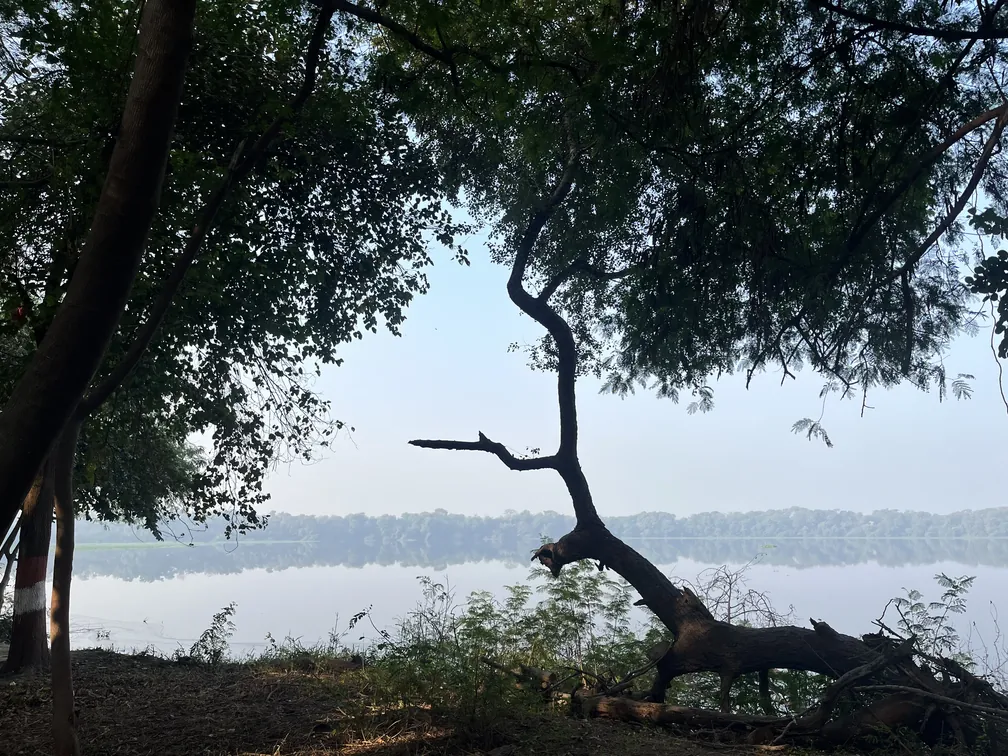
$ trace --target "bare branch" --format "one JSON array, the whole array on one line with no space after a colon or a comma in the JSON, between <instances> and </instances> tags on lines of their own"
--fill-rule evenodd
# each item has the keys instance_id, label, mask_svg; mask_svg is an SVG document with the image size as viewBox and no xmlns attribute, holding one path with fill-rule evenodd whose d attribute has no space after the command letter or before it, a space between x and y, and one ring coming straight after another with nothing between
<instances>
[{"instance_id":1,"label":"bare branch","mask_svg":"<svg viewBox=\"0 0 1008 756\"><path fill-rule=\"evenodd\" d=\"M511 470L520 471L548 469L557 469L557 459L555 454L545 457L521 458L514 456L503 444L491 440L480 431L478 435L479 441L473 442L446 440L412 440L407 443L411 445L420 448L462 451L479 451L494 454Z\"/></svg>"},{"instance_id":2,"label":"bare branch","mask_svg":"<svg viewBox=\"0 0 1008 756\"><path fill-rule=\"evenodd\" d=\"M66 147L84 144L88 140L82 139L65 140L27 135L11 134L0 134L0 143L37 146L60 147Z\"/></svg>"},{"instance_id":3,"label":"bare branch","mask_svg":"<svg viewBox=\"0 0 1008 756\"><path fill-rule=\"evenodd\" d=\"M591 266L584 258L579 258L552 278L540 292L538 299L543 302L547 302L558 289L566 282L577 275L582 274L600 281L610 281L622 279L640 271L644 268L644 264L634 264L615 271L608 271Z\"/></svg>"},{"instance_id":4,"label":"bare branch","mask_svg":"<svg viewBox=\"0 0 1008 756\"><path fill-rule=\"evenodd\" d=\"M534 296L525 288L524 277L532 252L541 232L552 215L570 194L582 152L576 143L569 117L565 116L568 157L560 177L550 194L533 213L519 241L507 286L508 295L517 307L545 328L554 341L558 354L557 387L560 422L560 440L557 452L549 457L533 459L517 459L501 445L490 441L481 433L479 442L437 441L410 441L412 445L427 448L494 452L511 470L554 469L560 474L571 496L579 528L604 528L593 503L591 493L577 454L577 438L578 434L575 389L577 366L577 350L574 336L568 323L543 297Z\"/></svg>"},{"instance_id":5,"label":"bare branch","mask_svg":"<svg viewBox=\"0 0 1008 756\"><path fill-rule=\"evenodd\" d=\"M820 729L831 716L837 700L842 692L850 687L901 660L913 655L916 637L910 637L886 654L882 654L867 663L849 670L830 683L824 690L818 707L810 717L799 719L799 725L812 729Z\"/></svg>"},{"instance_id":6,"label":"bare branch","mask_svg":"<svg viewBox=\"0 0 1008 756\"><path fill-rule=\"evenodd\" d=\"M949 697L924 689L902 685L879 684L873 685L858 686L857 690L866 691L876 691L894 693L905 693L949 706L958 708L963 710L976 712L1008 722L1008 712L1003 709L978 704Z\"/></svg>"},{"instance_id":7,"label":"bare branch","mask_svg":"<svg viewBox=\"0 0 1008 756\"><path fill-rule=\"evenodd\" d=\"M826 0L810 0L812 5L857 22L867 24L876 28L908 34L914 36L921 36L950 41L983 40L1008 38L1008 30L991 27L988 21L983 21L977 30L966 30L947 28L939 28L923 27L896 21L890 21L856 11L847 9Z\"/></svg>"},{"instance_id":8,"label":"bare branch","mask_svg":"<svg viewBox=\"0 0 1008 756\"><path fill-rule=\"evenodd\" d=\"M22 180L0 180L0 190L27 189L34 189L43 187L49 184L50 175L46 175L37 178Z\"/></svg>"},{"instance_id":9,"label":"bare branch","mask_svg":"<svg viewBox=\"0 0 1008 756\"><path fill-rule=\"evenodd\" d=\"M332 0L337 9L360 20L375 24L388 30L431 58L448 66L454 71L456 57L462 55L478 60L490 69L496 71L502 70L500 66L496 65L489 56L467 47L452 47L444 45L444 39L441 48L435 47L399 22L372 9L344 0ZM322 0L311 0L316 5L321 5Z\"/></svg>"},{"instance_id":10,"label":"bare branch","mask_svg":"<svg viewBox=\"0 0 1008 756\"><path fill-rule=\"evenodd\" d=\"M158 331L171 304L189 269L197 258L217 214L233 187L248 175L279 135L286 124L299 112L312 93L316 82L322 48L335 11L336 0L320 0L320 10L305 54L305 79L289 106L288 113L278 115L252 146L246 150L244 140L239 144L223 179L202 210L198 221L189 236L183 251L163 285L145 322L141 325L123 358L99 384L91 389L79 405L78 416L83 417L93 412L116 390L135 368Z\"/></svg>"}]
</instances>

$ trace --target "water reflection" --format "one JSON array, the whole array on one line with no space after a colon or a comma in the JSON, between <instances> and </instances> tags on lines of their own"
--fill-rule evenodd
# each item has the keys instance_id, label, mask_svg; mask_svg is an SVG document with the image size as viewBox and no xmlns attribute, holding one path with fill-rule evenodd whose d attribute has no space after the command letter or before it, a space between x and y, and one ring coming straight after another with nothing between
<instances>
[{"instance_id":1,"label":"water reflection","mask_svg":"<svg viewBox=\"0 0 1008 756\"><path fill-rule=\"evenodd\" d=\"M103 576L152 581L188 574L234 574L250 569L279 569L340 566L357 567L398 565L443 572L450 564L500 562L516 567L526 566L538 539L524 548L486 542L463 548L431 548L423 544L393 543L347 545L320 541L270 542L245 538L230 542L197 543L191 546L171 540L160 544L149 541L116 544L82 543L75 557L75 574L82 577ZM630 539L626 541L655 563L672 564L684 560L709 564L741 564L758 557L766 564L796 568L857 565L869 562L885 566L927 565L942 562L952 562L971 567L1008 567L1008 539L871 538L857 539L814 538Z\"/></svg>"},{"instance_id":2,"label":"water reflection","mask_svg":"<svg viewBox=\"0 0 1008 756\"><path fill-rule=\"evenodd\" d=\"M118 648L142 648L150 644L165 653L190 645L208 625L213 614L229 602L237 602L237 631L231 646L238 653L264 647L267 632L280 639L289 634L308 645L325 639L333 628L343 629L352 614L372 605L372 616L379 629L390 626L413 607L422 595L416 577L423 574L450 581L460 602L473 590L488 590L501 597L506 586L526 581L529 568L497 560L431 569L397 565L360 568L344 566L319 566L282 569L258 568L224 574L190 573L152 582L103 576L74 580L73 621L75 645L111 645ZM967 615L954 618L961 634L992 639L995 628L991 610L996 603L1005 606L1008 569L941 562L932 564L888 567L873 563L798 568L767 563L755 563L746 573L749 588L766 592L776 609L794 608L794 623L807 626L809 617L826 620L842 633L872 632L871 621L880 615L887 601L909 587L923 590L926 601L940 597L933 580L935 573L979 575L969 595ZM692 580L711 564L688 560L662 566L663 571L675 578ZM374 629L363 624L348 641L374 636ZM636 621L645 620L644 610L637 610Z\"/></svg>"}]
</instances>

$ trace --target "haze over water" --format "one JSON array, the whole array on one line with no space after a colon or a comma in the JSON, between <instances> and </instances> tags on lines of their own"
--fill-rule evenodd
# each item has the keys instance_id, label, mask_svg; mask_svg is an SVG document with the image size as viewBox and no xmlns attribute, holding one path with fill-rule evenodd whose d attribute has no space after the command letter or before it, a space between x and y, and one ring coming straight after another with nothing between
<instances>
[{"instance_id":1,"label":"haze over water","mask_svg":"<svg viewBox=\"0 0 1008 756\"><path fill-rule=\"evenodd\" d=\"M655 509L683 516L702 511L747 511L793 507L854 510L905 509L942 513L1000 505L1002 477L991 473L991 449L997 449L1007 421L985 332L957 340L945 360L950 374L973 373L971 401L944 400L908 387L872 393L863 412L861 403L819 398L822 378L804 372L781 385L779 374L758 375L747 390L741 375L714 382L715 410L690 417L683 407L643 392L623 400L598 393L598 383L588 378L578 383L581 457L603 519ZM356 429L339 437L322 463L279 468L268 481L273 507L285 513L395 515L439 509L458 514L496 516L524 507L573 514L561 482L551 472L513 473L485 454L423 451L406 444L415 437L474 439L480 429L520 454L526 447L548 449L556 443L556 387L553 375L529 370L522 354L508 353L511 342L530 343L541 335L536 325L515 312L504 291L507 271L476 255L471 268L461 268L440 256L430 273L431 292L413 302L400 339L381 332L346 347L344 366L325 368L315 388L333 403L333 414ZM237 602L235 649L261 645L267 632L280 639L288 633L310 643L325 638L336 623L371 605L379 628L410 610L420 597L417 575L448 576L460 601L473 589L497 592L528 577L527 553L538 544L534 533L508 556L456 557L435 548L417 558L367 565L367 543L356 545L366 557L319 559L304 546L239 546L229 558L223 546L203 556L175 551L146 556L80 551L72 605L76 646L97 642L123 647L154 646L167 652L191 644L222 605ZM934 573L978 575L960 631L967 634L973 621L986 638L994 632L991 603L1008 605L1004 544L916 542L909 553L889 542L876 542L874 555L859 541L814 544L798 562L773 558L789 549L787 540L758 539L725 553L657 550L656 559L664 571L692 581L704 569L768 555L747 573L750 588L767 592L778 610L794 605L797 624L820 617L846 633L868 632L888 599L914 587L937 599ZM835 445L830 449L789 431L794 420L821 415ZM647 555L647 541L634 544Z\"/></svg>"}]
</instances>

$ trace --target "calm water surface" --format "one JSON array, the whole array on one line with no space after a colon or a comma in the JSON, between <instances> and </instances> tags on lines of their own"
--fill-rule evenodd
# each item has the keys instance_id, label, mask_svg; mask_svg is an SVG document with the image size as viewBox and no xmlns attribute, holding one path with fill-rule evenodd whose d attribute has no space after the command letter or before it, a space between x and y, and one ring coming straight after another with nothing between
<instances>
[{"instance_id":1,"label":"calm water surface","mask_svg":"<svg viewBox=\"0 0 1008 756\"><path fill-rule=\"evenodd\" d=\"M98 645L122 650L152 647L165 653L190 646L208 625L214 613L232 601L237 604L232 650L238 654L265 648L267 633L279 640L291 635L307 645L327 638L334 627L342 630L352 615L371 606L374 623L380 628L389 627L421 600L420 574L451 583L460 604L471 591L486 590L503 597L506 586L527 581L529 568L503 562L482 562L447 566L440 570L395 565L358 567L328 566L294 568L283 570L250 569L230 574L192 573L151 582L99 576L74 579L71 612L73 642L77 648ZM808 626L808 618L824 619L840 632L855 634L873 631L871 621L880 615L890 597L904 595L904 587L922 590L926 601L939 599L941 590L934 581L935 573L978 576L969 595L967 615L956 619L961 634L990 644L996 632L996 606L1008 612L1008 567L970 566L948 562L892 568L868 562L854 565L801 567L755 564L746 571L747 587L766 592L777 610L795 609L795 624ZM660 568L674 578L694 580L700 572L715 565L683 560ZM376 631L367 626L362 634L373 637ZM356 641L361 633L356 631L349 639Z\"/></svg>"}]
</instances>

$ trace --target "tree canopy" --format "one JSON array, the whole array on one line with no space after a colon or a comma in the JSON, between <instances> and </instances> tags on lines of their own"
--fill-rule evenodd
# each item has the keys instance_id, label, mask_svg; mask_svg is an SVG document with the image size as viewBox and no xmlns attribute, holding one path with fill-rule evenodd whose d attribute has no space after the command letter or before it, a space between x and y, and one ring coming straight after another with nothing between
<instances>
[{"instance_id":1,"label":"tree canopy","mask_svg":"<svg viewBox=\"0 0 1008 756\"><path fill-rule=\"evenodd\" d=\"M228 178L243 155L300 94L317 15L300 2L258 4L200 3L192 51L160 208L131 297L95 382L98 394L110 380L111 405L86 433L84 449L114 438L127 442L130 428L143 425L154 439L173 440L158 453L120 456L144 468L144 459L190 461L164 473L180 485L179 472L195 475L178 500L199 520L209 512L233 513L235 526L256 525L264 475L279 458L309 456L340 423L329 416L328 404L312 391L311 378L321 364L338 361L336 347L382 324L396 332L411 298L426 289L427 243L432 237L448 243L458 226L446 215L438 167L413 139L394 97L370 85L360 74L360 53L339 23L322 29L311 94L272 151L258 159L243 182ZM0 137L10 181L0 191L0 253L7 262L0 277L7 338L17 356L3 385L5 393L31 356L63 296L97 197L122 106L138 11L136 5L108 1L68 9L41 2L8 17L5 43L17 41L27 63L5 86ZM99 517L141 517L151 524L179 509L151 509L126 480L126 467L113 463L114 472L98 469L113 460L107 452L100 461L80 455L81 481L110 476L100 490L123 489L117 506L85 498ZM122 371L178 271L185 275L151 344L132 370ZM229 195L192 265L181 265L195 232L225 182ZM184 445L194 431L213 439L205 460L195 460Z\"/></svg>"},{"instance_id":2,"label":"tree canopy","mask_svg":"<svg viewBox=\"0 0 1008 756\"><path fill-rule=\"evenodd\" d=\"M962 8L954 24L940 4L917 3L913 15L919 34L892 25L872 2L859 9L771 2L669 4L654 2L573 4L556 0L524 3L405 3L377 8L339 1L310 96L284 136L230 191L146 353L133 370L118 376L208 205L248 146L298 95L317 10L301 2L200 4L192 54L160 209L134 290L98 378L126 379L133 414L166 428L181 454L187 432L207 432L215 445L189 498L192 513L236 505L237 522L255 523L263 476L279 455L303 456L336 425L309 382L314 365L338 360L337 346L384 322L395 331L412 296L424 291L428 241L458 232L445 203L461 192L473 216L495 228L494 258L513 263L526 234L528 218L562 186L527 260L527 276L570 323L578 344L577 372L597 374L617 393L655 384L664 396L699 390L698 408L710 407L709 376L777 367L787 377L805 363L852 389L910 380L922 387L946 384L940 352L969 315L970 291L961 278L975 251L958 218L980 188L991 206L971 214L973 228L994 236L1004 203L1004 162L997 145L1006 118L998 88L1000 43L976 32L995 15ZM68 9L45 1L3 8L5 59L0 145L7 163L1 193L4 320L10 387L60 303L101 184L123 102L138 8L111 0ZM1005 283L996 254L974 272L972 290L995 298ZM547 337L531 351L535 366L556 367L556 344Z\"/></svg>"},{"instance_id":3,"label":"tree canopy","mask_svg":"<svg viewBox=\"0 0 1008 756\"><path fill-rule=\"evenodd\" d=\"M805 364L859 390L908 380L923 388L946 383L941 351L968 319L971 300L962 276L975 261L975 248L958 217L980 189L995 207L1005 207L1005 161L998 147L1007 112L1000 88L1002 42L976 31L993 20L998 7L956 8L954 24L944 3L915 2L909 15L924 31L918 35L883 21L888 8L873 2L844 5L853 15L825 3L799 4L762 0L738 3L553 2L397 6L372 49L386 83L401 93L419 134L454 172L473 208L495 225L497 259L508 264L519 255L536 211L556 200L528 257L527 276L568 320L578 340L579 371L598 374L616 392L654 383L665 396L703 387L711 375L776 367L787 376ZM532 352L535 365L555 367L555 345L548 337Z\"/></svg>"}]
</instances>

